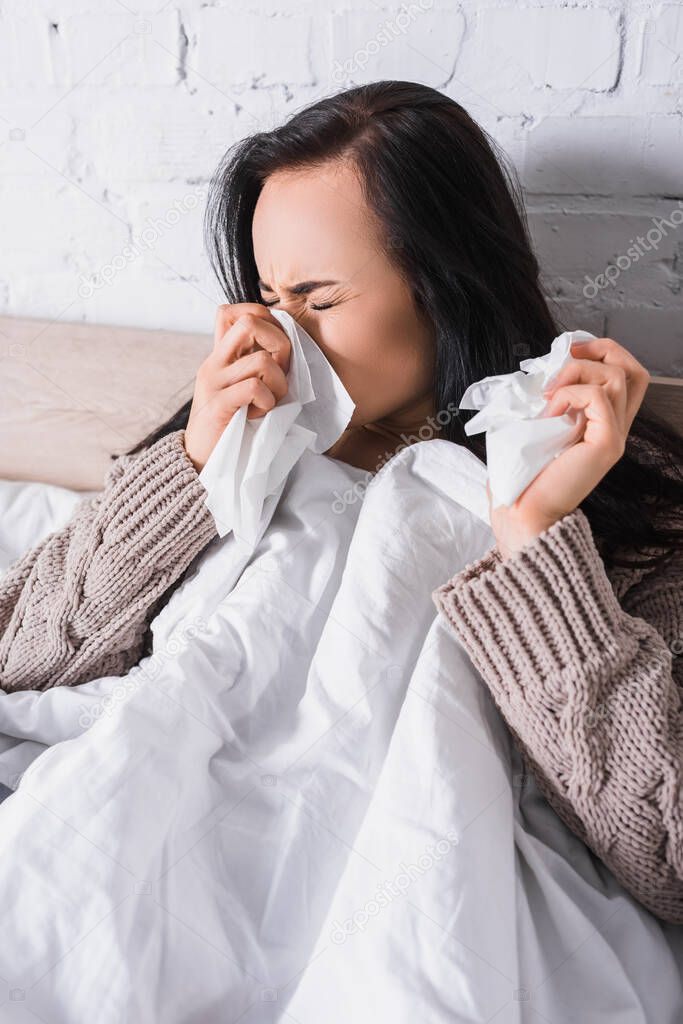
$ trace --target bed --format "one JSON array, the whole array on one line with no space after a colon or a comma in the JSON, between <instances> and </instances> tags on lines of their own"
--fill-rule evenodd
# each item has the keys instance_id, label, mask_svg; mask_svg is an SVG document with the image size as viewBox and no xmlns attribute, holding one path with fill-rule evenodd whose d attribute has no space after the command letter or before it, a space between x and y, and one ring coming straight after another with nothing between
<instances>
[{"instance_id":1,"label":"bed","mask_svg":"<svg viewBox=\"0 0 683 1024\"><path fill-rule=\"evenodd\" d=\"M683 1018L683 929L662 925L640 907L552 812L525 771L487 692L430 601L431 590L444 580L444 550L452 573L491 547L483 464L463 447L433 439L410 446L385 465L343 515L331 515L328 500L362 474L331 459L305 451L257 551L247 556L227 537L211 546L153 622L154 652L124 676L38 692L0 695L0 896L7 940L0 950L0 1020L44 1019L59 1024L163 1021L167 1024L363 1024L386 1018L396 1024L539 1024L675 1024ZM103 410L124 430L127 400L137 405L133 441L179 404L207 339L125 331L117 336L125 358L104 380L102 363L112 358L112 328L82 328L74 359L84 373L84 351L100 397L88 405L87 385L59 375L59 394L49 391L56 423L72 391L80 401L64 415L77 456L60 441L48 462L40 413L22 407L17 428L4 405L3 426L34 460L10 454L0 484L0 548L7 558L65 520L85 489L97 490L114 435L95 426ZM679 411L677 383L656 382L655 401ZM49 377L57 376L48 326L42 334ZM13 328L5 321L38 360L25 321ZM14 402L21 404L22 368L14 367ZM116 407L102 406L109 391L121 395ZM169 350L186 359L170 372ZM61 339L67 352L75 343L68 329Z\"/></svg>"}]
</instances>

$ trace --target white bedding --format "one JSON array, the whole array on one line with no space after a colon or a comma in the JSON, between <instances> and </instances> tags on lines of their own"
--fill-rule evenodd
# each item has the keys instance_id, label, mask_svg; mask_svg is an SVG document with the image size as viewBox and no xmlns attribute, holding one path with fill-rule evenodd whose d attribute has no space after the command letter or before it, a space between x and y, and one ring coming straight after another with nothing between
<instances>
[{"instance_id":1,"label":"white bedding","mask_svg":"<svg viewBox=\"0 0 683 1024\"><path fill-rule=\"evenodd\" d=\"M0 803L0 903L4 913L0 949L0 1021L198 1024L437 1022L673 1024L683 1019L681 929L664 928L636 904L557 819L523 771L489 695L431 601L431 590L491 547L482 464L464 448L429 440L402 451L373 480L363 498L333 507L332 501L365 475L326 457L307 452L295 468L269 527L252 558L238 557L230 536L211 545L153 623L155 653L123 677L99 679L79 687L0 696L0 781L17 790ZM14 554L69 518L78 495L52 488L30 485L0 483L0 545Z\"/></svg>"}]
</instances>

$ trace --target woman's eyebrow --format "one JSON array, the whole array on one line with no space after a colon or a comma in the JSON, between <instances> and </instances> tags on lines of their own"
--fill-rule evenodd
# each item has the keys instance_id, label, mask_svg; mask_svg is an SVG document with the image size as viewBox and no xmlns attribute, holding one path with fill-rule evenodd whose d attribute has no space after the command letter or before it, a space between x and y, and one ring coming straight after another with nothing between
<instances>
[{"instance_id":1,"label":"woman's eyebrow","mask_svg":"<svg viewBox=\"0 0 683 1024\"><path fill-rule=\"evenodd\" d=\"M324 286L339 284L341 282L334 280L321 280L319 281L312 280L302 282L290 287L284 289L290 293L298 295L304 294L308 294L313 291ZM274 291L271 286L259 279L258 283L260 288L266 291Z\"/></svg>"}]
</instances>

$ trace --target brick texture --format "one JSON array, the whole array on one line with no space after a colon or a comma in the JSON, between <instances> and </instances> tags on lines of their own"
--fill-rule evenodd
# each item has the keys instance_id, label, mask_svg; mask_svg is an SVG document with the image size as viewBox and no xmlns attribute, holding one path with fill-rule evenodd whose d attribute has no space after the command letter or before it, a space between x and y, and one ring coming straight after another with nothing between
<instances>
[{"instance_id":1,"label":"brick texture","mask_svg":"<svg viewBox=\"0 0 683 1024\"><path fill-rule=\"evenodd\" d=\"M522 179L546 289L568 326L611 334L637 354L653 373L683 376L683 179L680 172L683 152L683 9L679 3L608 0L600 3L424 0L364 4L357 0L140 0L102 4L92 0L5 0L0 9L0 198L4 240L0 253L0 314L212 331L215 305L223 300L203 252L201 222L206 186L222 153L239 137L279 124L302 105L346 86L384 78L413 79L435 87L462 103L507 151Z\"/></svg>"}]
</instances>

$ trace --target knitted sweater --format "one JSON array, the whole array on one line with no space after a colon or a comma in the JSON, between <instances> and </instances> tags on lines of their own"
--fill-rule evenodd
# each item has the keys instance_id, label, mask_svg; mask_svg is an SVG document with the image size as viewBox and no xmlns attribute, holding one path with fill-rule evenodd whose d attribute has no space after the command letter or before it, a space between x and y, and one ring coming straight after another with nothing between
<instances>
[{"instance_id":1,"label":"knitted sweater","mask_svg":"<svg viewBox=\"0 0 683 1024\"><path fill-rule=\"evenodd\" d=\"M165 436L140 454L118 456L106 476L104 490L93 498L84 499L76 508L69 522L28 551L0 577L0 687L7 691L26 689L43 690L56 685L73 685L104 676L124 675L145 654L149 623L194 557L217 535L215 523L205 502L206 492L184 448L184 429Z\"/></svg>"},{"instance_id":2,"label":"knitted sweater","mask_svg":"<svg viewBox=\"0 0 683 1024\"><path fill-rule=\"evenodd\" d=\"M683 729L681 654L683 648L682 561L680 555L657 570L614 569L608 577L584 513L577 508L504 562L495 548L435 590L431 596L491 692L549 802L565 822L597 853L630 891L658 916L683 923L683 811L681 804ZM184 448L184 431L179 429L135 456L121 456L112 464L102 492L78 505L70 521L31 549L0 577L0 687L7 691L75 684L108 675L121 675L140 660L149 638L149 623L191 563L217 534L199 477Z\"/></svg>"},{"instance_id":3,"label":"knitted sweater","mask_svg":"<svg viewBox=\"0 0 683 1024\"><path fill-rule=\"evenodd\" d=\"M665 566L654 569L615 567L607 573L585 514L578 507L504 561L496 547L464 568L432 593L433 600L490 690L543 794L566 824L605 862L622 884L658 917L683 924L683 657L683 552L679 551Z\"/></svg>"}]
</instances>

